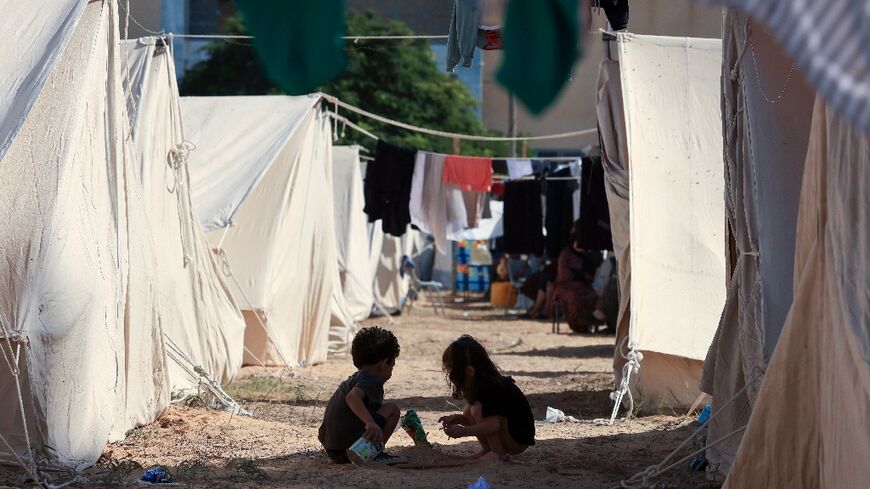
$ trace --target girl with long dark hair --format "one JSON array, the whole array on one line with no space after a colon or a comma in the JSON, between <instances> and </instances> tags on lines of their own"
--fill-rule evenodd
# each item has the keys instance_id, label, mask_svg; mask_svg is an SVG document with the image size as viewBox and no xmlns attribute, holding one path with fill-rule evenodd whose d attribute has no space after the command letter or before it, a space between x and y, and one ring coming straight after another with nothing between
<instances>
[{"instance_id":1,"label":"girl with long dark hair","mask_svg":"<svg viewBox=\"0 0 870 489\"><path fill-rule=\"evenodd\" d=\"M440 419L446 434L452 438L476 436L482 449L470 458L505 460L512 455L518 455L535 443L534 419L527 399L511 377L503 375L490 358L483 346L469 335L463 335L448 346L443 355L442 362L454 399L466 399L466 406L462 414L446 416Z\"/></svg>"}]
</instances>

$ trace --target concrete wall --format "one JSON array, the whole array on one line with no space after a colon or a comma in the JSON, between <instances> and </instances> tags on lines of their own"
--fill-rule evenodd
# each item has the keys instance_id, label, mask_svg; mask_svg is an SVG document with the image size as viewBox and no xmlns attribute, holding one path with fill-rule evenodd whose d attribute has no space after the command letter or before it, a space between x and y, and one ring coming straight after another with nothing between
<instances>
[{"instance_id":1,"label":"concrete wall","mask_svg":"<svg viewBox=\"0 0 870 489\"><path fill-rule=\"evenodd\" d=\"M359 11L372 10L379 13L383 18L388 19L400 20L407 24L417 35L446 35L452 14L453 0L345 0L346 9Z\"/></svg>"},{"instance_id":2,"label":"concrete wall","mask_svg":"<svg viewBox=\"0 0 870 489\"><path fill-rule=\"evenodd\" d=\"M584 58L575 68L574 77L555 104L540 117L536 118L527 112L518 104L518 131L538 135L566 132L596 127L595 103L598 71L598 66L603 56L603 46L598 28L606 27L606 19L602 11L600 16L593 13L592 27L583 40ZM640 34L719 38L721 30L721 8L697 4L690 0L635 0L630 3L630 16L629 31ZM508 126L508 96L495 79L495 73L500 65L501 51L489 51L484 53L484 73L483 116L486 127L507 132ZM576 150L590 144L597 144L597 135L579 138L536 143L529 148Z\"/></svg>"},{"instance_id":3,"label":"concrete wall","mask_svg":"<svg viewBox=\"0 0 870 489\"><path fill-rule=\"evenodd\" d=\"M150 35L145 29L156 32L160 32L162 28L162 8L163 0L130 0L130 14L137 22L130 20L129 31L129 38L137 38ZM121 29L124 27L126 2L122 0L120 2ZM122 29L121 36L124 34Z\"/></svg>"}]
</instances>

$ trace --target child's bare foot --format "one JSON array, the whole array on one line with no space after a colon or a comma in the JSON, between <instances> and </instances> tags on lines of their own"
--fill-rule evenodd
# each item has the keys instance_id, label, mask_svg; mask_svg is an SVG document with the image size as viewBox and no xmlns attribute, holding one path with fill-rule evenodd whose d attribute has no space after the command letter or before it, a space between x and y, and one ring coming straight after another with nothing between
<instances>
[{"instance_id":1,"label":"child's bare foot","mask_svg":"<svg viewBox=\"0 0 870 489\"><path fill-rule=\"evenodd\" d=\"M480 460L486 462L506 462L504 463L510 462L511 458L512 457L508 454L503 455L499 455L493 452L489 452L484 455L480 457Z\"/></svg>"},{"instance_id":2,"label":"child's bare foot","mask_svg":"<svg viewBox=\"0 0 870 489\"><path fill-rule=\"evenodd\" d=\"M470 455L465 456L464 458L469 459L481 459L491 452L486 450L482 450L478 452Z\"/></svg>"}]
</instances>

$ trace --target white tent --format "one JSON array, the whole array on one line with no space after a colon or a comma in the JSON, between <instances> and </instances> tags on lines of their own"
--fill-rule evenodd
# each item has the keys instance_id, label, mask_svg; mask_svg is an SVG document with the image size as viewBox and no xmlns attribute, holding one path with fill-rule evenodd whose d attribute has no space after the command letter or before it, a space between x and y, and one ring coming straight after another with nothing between
<instances>
[{"instance_id":1,"label":"white tent","mask_svg":"<svg viewBox=\"0 0 870 489\"><path fill-rule=\"evenodd\" d=\"M126 84L134 145L139 163L146 208L155 238L155 249L161 270L156 279L160 296L169 356L170 380L174 392L184 391L197 385L200 379L199 369L219 383L230 382L242 364L245 323L227 285L218 260L213 254L192 208L186 159L191 146L184 140L174 63L168 48L158 39L149 37L122 43L121 53L129 67L124 74L129 76Z\"/></svg>"},{"instance_id":2,"label":"white tent","mask_svg":"<svg viewBox=\"0 0 870 489\"><path fill-rule=\"evenodd\" d=\"M369 262L370 253L367 223L367 217L364 212L363 180L358 146L333 146L333 169L334 207L339 268L341 275L343 292L349 312L355 321L364 320L370 316L374 303L373 285L374 281L374 271Z\"/></svg>"},{"instance_id":3,"label":"white tent","mask_svg":"<svg viewBox=\"0 0 870 489\"><path fill-rule=\"evenodd\" d=\"M310 364L325 361L329 345L330 317L339 317L344 333L353 326L344 302L339 275L333 206L331 127L327 118L318 108L319 97L250 96L246 97L182 97L185 135L197 148L189 157L193 203L211 244L223 255L231 274L231 284L246 321L244 363L249 364L282 365Z\"/></svg>"},{"instance_id":4,"label":"white tent","mask_svg":"<svg viewBox=\"0 0 870 489\"><path fill-rule=\"evenodd\" d=\"M628 357L630 368L640 367L631 389L643 399L644 408L654 410L663 407L689 407L698 399L701 364L712 340L725 299L724 186L718 68L721 64L721 41L717 40L619 34L617 40L619 60L602 67L602 87L599 105L610 201L618 204L611 207L616 252L620 261L622 285L629 285L630 306L622 308L623 317L630 311L630 315L617 336L617 357ZM614 94L608 84L618 63L620 93ZM628 184L627 206L622 190ZM617 381L623 380L622 371L617 371ZM624 131L624 143L620 144L620 131ZM630 265L623 259L630 253ZM624 362L615 362L620 370Z\"/></svg>"},{"instance_id":5,"label":"white tent","mask_svg":"<svg viewBox=\"0 0 870 489\"><path fill-rule=\"evenodd\" d=\"M135 161L128 144L128 125L121 83L117 4L111 0L88 2L67 0L44 3L19 3L4 6L0 26L9 50L0 59L0 125L3 137L0 152L0 276L0 430L0 461L32 463L34 458L58 465L81 467L95 463L108 441L122 438L128 429L153 421L168 404L169 394L162 337L165 320L159 308L153 240L145 213Z\"/></svg>"}]
</instances>

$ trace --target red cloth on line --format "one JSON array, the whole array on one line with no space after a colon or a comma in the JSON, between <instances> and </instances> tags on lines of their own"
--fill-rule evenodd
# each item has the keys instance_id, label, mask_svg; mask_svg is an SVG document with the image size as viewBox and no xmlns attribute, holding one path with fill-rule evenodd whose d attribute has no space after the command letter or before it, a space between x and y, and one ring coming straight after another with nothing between
<instances>
[{"instance_id":1,"label":"red cloth on line","mask_svg":"<svg viewBox=\"0 0 870 489\"><path fill-rule=\"evenodd\" d=\"M445 161L442 176L442 182L446 184L451 184L459 186L461 190L466 191L488 192L492 185L492 158L470 157L451 155L445 157Z\"/></svg>"}]
</instances>

